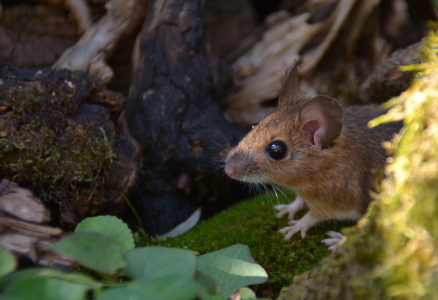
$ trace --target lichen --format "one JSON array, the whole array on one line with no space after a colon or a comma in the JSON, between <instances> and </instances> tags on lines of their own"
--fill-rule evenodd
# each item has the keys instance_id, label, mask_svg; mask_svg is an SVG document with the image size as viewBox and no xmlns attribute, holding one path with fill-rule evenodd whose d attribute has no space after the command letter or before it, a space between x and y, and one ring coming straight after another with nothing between
<instances>
[{"instance_id":1,"label":"lichen","mask_svg":"<svg viewBox=\"0 0 438 300\"><path fill-rule=\"evenodd\" d=\"M389 105L393 107L387 115L369 124L376 125L381 122L404 119L404 127L400 135L386 145L394 156L387 167L387 179L382 181L380 194L375 195L375 199L366 215L356 227L345 231L347 239L337 251L324 259L320 265L306 274L294 277L292 286L283 290L280 299L438 299L438 258L437 253L438 237L438 148L438 38L435 32L431 32L423 47L422 64L404 67L405 69L418 71L417 77L412 86L399 97L390 101Z\"/></svg>"},{"instance_id":2,"label":"lichen","mask_svg":"<svg viewBox=\"0 0 438 300\"><path fill-rule=\"evenodd\" d=\"M201 254L211 252L237 243L248 245L254 258L261 266L265 268L269 276L268 282L254 288L258 296L269 297L273 298L277 296L281 288L290 283L294 275L310 270L328 254L327 246L321 243L322 239L326 238L325 231L330 230L339 230L345 223L324 222L310 229L305 239L300 238L299 234L295 235L288 241L283 241L284 235L277 231L286 226L288 221L286 217L279 219L275 218L276 211L272 207L280 203L289 203L295 197L293 194L279 195L268 194L257 198L247 200L231 207L199 225L184 235L173 239L158 239L144 238L140 239L140 245L156 245L187 248L196 251ZM301 217L302 213L297 217Z\"/></svg>"},{"instance_id":3,"label":"lichen","mask_svg":"<svg viewBox=\"0 0 438 300\"><path fill-rule=\"evenodd\" d=\"M94 189L103 184L106 178L105 170L115 157L112 141L108 138L103 128L92 122L79 122L75 117L81 102L71 96L74 91L68 81L61 87L52 85L48 88L37 84L33 85L21 84L18 80L10 78L18 83L0 94L0 105L4 109L0 116L0 169L1 175L29 187L39 196L48 201L54 201L58 203L74 196L79 185Z\"/></svg>"}]
</instances>

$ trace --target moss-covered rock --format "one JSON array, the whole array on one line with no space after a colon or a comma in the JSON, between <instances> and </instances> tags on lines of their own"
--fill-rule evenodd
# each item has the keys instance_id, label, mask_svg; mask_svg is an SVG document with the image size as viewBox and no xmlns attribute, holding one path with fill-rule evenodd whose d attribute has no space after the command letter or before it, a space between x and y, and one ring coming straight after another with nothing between
<instances>
[{"instance_id":1,"label":"moss-covered rock","mask_svg":"<svg viewBox=\"0 0 438 300\"><path fill-rule=\"evenodd\" d=\"M387 169L387 178L382 182L381 192L357 227L346 231L347 239L341 247L323 260L321 264L309 272L294 278L293 285L285 289L279 298L283 300L298 299L438 299L438 258L437 254L438 238L438 95L438 38L435 32L423 43L423 64L405 68L418 71L418 77L410 88L399 97L391 101L390 105L395 105L389 114L375 121L372 125L383 121L404 119L405 126L400 135L387 147L393 152L394 156Z\"/></svg>"}]
</instances>

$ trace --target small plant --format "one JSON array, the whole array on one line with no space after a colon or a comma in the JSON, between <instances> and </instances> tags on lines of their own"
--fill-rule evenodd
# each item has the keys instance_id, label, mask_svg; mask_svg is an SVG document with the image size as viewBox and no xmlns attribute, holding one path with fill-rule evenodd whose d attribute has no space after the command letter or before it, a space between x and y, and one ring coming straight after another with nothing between
<instances>
[{"instance_id":1,"label":"small plant","mask_svg":"<svg viewBox=\"0 0 438 300\"><path fill-rule=\"evenodd\" d=\"M95 277L88 275L89 271L69 273L60 270L47 268L32 268L13 272L16 267L15 258L4 249L0 248L0 299L65 299L69 300L84 299L142 299L165 300L189 300L198 298L205 300L222 300L237 292L242 300L256 299L255 293L244 286L266 282L267 278L265 270L254 261L247 246L237 244L224 249L198 256L191 250L154 246L135 248L132 232L124 222L108 215L84 219L77 227L74 233L47 247L72 258L77 263L96 273Z\"/></svg>"}]
</instances>

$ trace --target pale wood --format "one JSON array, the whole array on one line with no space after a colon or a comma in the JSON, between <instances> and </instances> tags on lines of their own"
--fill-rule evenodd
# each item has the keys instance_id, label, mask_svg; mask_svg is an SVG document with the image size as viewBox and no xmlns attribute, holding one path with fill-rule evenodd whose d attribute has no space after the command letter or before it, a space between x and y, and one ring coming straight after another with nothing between
<instances>
[{"instance_id":1,"label":"pale wood","mask_svg":"<svg viewBox=\"0 0 438 300\"><path fill-rule=\"evenodd\" d=\"M59 236L64 232L60 228L50 227L45 225L41 225L24 221L9 217L0 215L0 224L3 225L3 228L7 228L9 230L23 232L27 233L30 235L43 238L49 238L53 236Z\"/></svg>"},{"instance_id":2,"label":"pale wood","mask_svg":"<svg viewBox=\"0 0 438 300\"><path fill-rule=\"evenodd\" d=\"M55 242L63 235L63 230L53 227L41 224L41 223L49 221L49 213L47 209L39 199L34 196L32 192L19 186L15 183L4 179L0 183L0 246L9 251L17 257L25 257L33 262L37 265L58 267L59 268L68 269L73 265L73 261L55 252L45 248L45 245Z\"/></svg>"},{"instance_id":3,"label":"pale wood","mask_svg":"<svg viewBox=\"0 0 438 300\"><path fill-rule=\"evenodd\" d=\"M100 20L87 30L78 42L72 47L66 50L51 68L60 69L66 68L72 70L79 70L95 76L101 79L103 83L107 83L113 78L114 74L113 70L105 61L114 49L120 39L124 36L128 35L140 25L144 18L147 7L147 1L141 0L114 0L106 4L107 12Z\"/></svg>"},{"instance_id":4,"label":"pale wood","mask_svg":"<svg viewBox=\"0 0 438 300\"><path fill-rule=\"evenodd\" d=\"M40 223L48 222L50 219L49 212L38 198L34 197L32 192L24 188L19 187L16 183L3 179L0 181L0 211L7 213L20 219L31 222Z\"/></svg>"},{"instance_id":5,"label":"pale wood","mask_svg":"<svg viewBox=\"0 0 438 300\"><path fill-rule=\"evenodd\" d=\"M235 93L234 90L224 98L223 102L229 109L238 110L256 111L261 109L260 104L268 100L275 99L280 91L286 68L292 65L301 58L300 54L305 44L311 40L321 29L321 24L309 24L310 13L304 13L297 16L291 17L284 12L276 13L278 19L264 34L261 41L254 45L252 49L236 61L233 66L237 71L239 78Z\"/></svg>"},{"instance_id":6,"label":"pale wood","mask_svg":"<svg viewBox=\"0 0 438 300\"><path fill-rule=\"evenodd\" d=\"M303 74L308 72L315 68L315 67L320 61L338 35L340 30L345 23L356 1L357 0L341 0L332 14L330 19L324 26L331 27L328 33L325 37L322 43L319 44L319 46L306 53L303 57L303 62L300 67L300 72Z\"/></svg>"}]
</instances>

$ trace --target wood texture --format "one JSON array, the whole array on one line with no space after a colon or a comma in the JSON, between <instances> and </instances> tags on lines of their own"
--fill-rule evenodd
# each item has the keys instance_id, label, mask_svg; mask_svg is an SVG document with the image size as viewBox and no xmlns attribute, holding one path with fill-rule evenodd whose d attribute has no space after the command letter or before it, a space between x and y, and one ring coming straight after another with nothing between
<instances>
[{"instance_id":1,"label":"wood texture","mask_svg":"<svg viewBox=\"0 0 438 300\"><path fill-rule=\"evenodd\" d=\"M211 207L223 207L242 196L238 192L228 193L224 188L226 181L219 180L223 173L219 170L225 153L224 149L236 143L244 134L243 130L229 124L224 118L221 110L215 99L225 84L226 71L216 58L207 51L201 4L200 0L158 0L149 2L149 12L143 28L138 37L134 51L134 76L130 91L126 108L120 120L120 124L124 124L132 137L141 148L141 154L138 158L139 168L135 182L128 197L135 202L145 227L152 235L165 233L186 219L198 206L203 206L206 215Z\"/></svg>"},{"instance_id":2,"label":"wood texture","mask_svg":"<svg viewBox=\"0 0 438 300\"><path fill-rule=\"evenodd\" d=\"M62 236L63 230L43 224L49 221L49 212L40 200L33 195L31 191L18 186L16 183L3 179L0 181L0 246L10 251L19 258L27 260L34 264L42 266L49 266L68 269L72 266L72 261L66 257L44 248L45 245L55 242Z\"/></svg>"}]
</instances>

